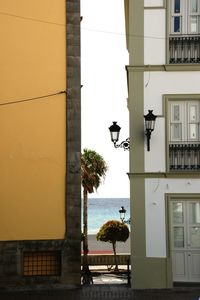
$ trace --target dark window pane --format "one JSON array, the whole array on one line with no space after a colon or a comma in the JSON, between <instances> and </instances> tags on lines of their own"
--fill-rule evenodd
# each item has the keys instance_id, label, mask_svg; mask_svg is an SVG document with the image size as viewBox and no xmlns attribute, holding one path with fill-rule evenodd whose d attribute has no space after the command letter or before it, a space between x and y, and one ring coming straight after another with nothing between
<instances>
[{"instance_id":1,"label":"dark window pane","mask_svg":"<svg viewBox=\"0 0 200 300\"><path fill-rule=\"evenodd\" d=\"M175 0L174 3L174 12L176 13L180 13L180 0Z\"/></svg>"},{"instance_id":2,"label":"dark window pane","mask_svg":"<svg viewBox=\"0 0 200 300\"><path fill-rule=\"evenodd\" d=\"M180 32L180 17L174 17L174 32Z\"/></svg>"}]
</instances>

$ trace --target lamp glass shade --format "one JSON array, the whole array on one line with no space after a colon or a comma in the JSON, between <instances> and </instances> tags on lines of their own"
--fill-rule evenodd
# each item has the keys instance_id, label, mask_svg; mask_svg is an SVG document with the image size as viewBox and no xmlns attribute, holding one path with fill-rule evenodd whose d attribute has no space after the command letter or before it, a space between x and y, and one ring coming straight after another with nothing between
<instances>
[{"instance_id":1,"label":"lamp glass shade","mask_svg":"<svg viewBox=\"0 0 200 300\"><path fill-rule=\"evenodd\" d=\"M117 122L113 122L113 123L109 128L111 136L112 143L113 142L117 142L119 139L119 135L121 128L121 127L117 125Z\"/></svg>"},{"instance_id":2,"label":"lamp glass shade","mask_svg":"<svg viewBox=\"0 0 200 300\"><path fill-rule=\"evenodd\" d=\"M119 211L120 215L120 219L123 221L125 219L126 209L122 206L120 210Z\"/></svg>"},{"instance_id":3,"label":"lamp glass shade","mask_svg":"<svg viewBox=\"0 0 200 300\"><path fill-rule=\"evenodd\" d=\"M148 131L153 131L155 127L155 121L157 117L157 115L156 117L153 113L153 110L149 110L147 115L144 116L145 122L145 129Z\"/></svg>"},{"instance_id":4,"label":"lamp glass shade","mask_svg":"<svg viewBox=\"0 0 200 300\"><path fill-rule=\"evenodd\" d=\"M119 132L110 132L111 136L112 143L113 142L117 142L119 139Z\"/></svg>"},{"instance_id":5,"label":"lamp glass shade","mask_svg":"<svg viewBox=\"0 0 200 300\"><path fill-rule=\"evenodd\" d=\"M148 130L153 131L155 127L155 121L145 121L145 126L146 130Z\"/></svg>"}]
</instances>

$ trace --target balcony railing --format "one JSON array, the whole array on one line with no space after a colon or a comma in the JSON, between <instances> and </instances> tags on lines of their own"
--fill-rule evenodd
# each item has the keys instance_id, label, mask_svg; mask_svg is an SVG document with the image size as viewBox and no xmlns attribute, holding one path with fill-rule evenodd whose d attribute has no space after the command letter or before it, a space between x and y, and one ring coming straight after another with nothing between
<instances>
[{"instance_id":1,"label":"balcony railing","mask_svg":"<svg viewBox=\"0 0 200 300\"><path fill-rule=\"evenodd\" d=\"M170 170L181 170L185 171L190 170L200 170L200 144L170 144L169 147L169 156Z\"/></svg>"},{"instance_id":2,"label":"balcony railing","mask_svg":"<svg viewBox=\"0 0 200 300\"><path fill-rule=\"evenodd\" d=\"M169 63L172 64L179 64L196 63L200 63L200 37L195 36L190 36L186 37L170 37L169 40Z\"/></svg>"}]
</instances>

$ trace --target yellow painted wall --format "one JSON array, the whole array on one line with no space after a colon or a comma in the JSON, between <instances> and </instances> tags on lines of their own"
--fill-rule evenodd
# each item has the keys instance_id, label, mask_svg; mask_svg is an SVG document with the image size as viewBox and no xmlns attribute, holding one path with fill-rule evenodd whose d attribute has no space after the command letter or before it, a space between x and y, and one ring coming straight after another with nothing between
<instances>
[{"instance_id":1,"label":"yellow painted wall","mask_svg":"<svg viewBox=\"0 0 200 300\"><path fill-rule=\"evenodd\" d=\"M66 123L65 100L66 95L62 94L37 100L4 106L0 106L0 240L52 239L63 238L65 227L65 153L66 145L65 129ZM65 0L0 0L0 34L1 38L0 49L0 104L8 102L46 95L66 90L66 15Z\"/></svg>"}]
</instances>

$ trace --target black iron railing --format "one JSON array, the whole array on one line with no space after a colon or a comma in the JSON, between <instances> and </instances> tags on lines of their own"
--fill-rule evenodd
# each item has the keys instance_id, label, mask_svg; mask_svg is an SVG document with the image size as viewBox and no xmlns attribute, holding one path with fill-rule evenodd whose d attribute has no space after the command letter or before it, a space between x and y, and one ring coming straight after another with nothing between
<instances>
[{"instance_id":1,"label":"black iron railing","mask_svg":"<svg viewBox=\"0 0 200 300\"><path fill-rule=\"evenodd\" d=\"M200 144L170 144L169 147L169 158L170 170L186 170L184 171L191 170L200 170Z\"/></svg>"},{"instance_id":2,"label":"black iron railing","mask_svg":"<svg viewBox=\"0 0 200 300\"><path fill-rule=\"evenodd\" d=\"M169 63L172 64L180 64L185 63L183 64L192 63L200 63L200 37L198 36L190 36L186 37L170 37L169 40Z\"/></svg>"}]
</instances>

